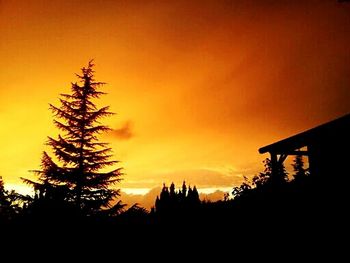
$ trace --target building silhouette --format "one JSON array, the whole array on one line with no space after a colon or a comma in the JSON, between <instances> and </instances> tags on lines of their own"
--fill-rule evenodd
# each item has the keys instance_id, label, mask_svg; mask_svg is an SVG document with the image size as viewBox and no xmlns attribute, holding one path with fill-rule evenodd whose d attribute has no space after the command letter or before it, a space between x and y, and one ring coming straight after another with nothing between
<instances>
[{"instance_id":1,"label":"building silhouette","mask_svg":"<svg viewBox=\"0 0 350 263\"><path fill-rule=\"evenodd\" d=\"M313 176L320 178L329 180L331 175L333 179L339 179L343 180L345 176L350 176L349 168L350 156L350 113L344 116L329 122L282 140L263 147L259 149L259 153L269 153L271 157L272 167L276 167L277 163L283 163L286 158L290 155L301 155L308 156L310 173Z\"/></svg>"}]
</instances>

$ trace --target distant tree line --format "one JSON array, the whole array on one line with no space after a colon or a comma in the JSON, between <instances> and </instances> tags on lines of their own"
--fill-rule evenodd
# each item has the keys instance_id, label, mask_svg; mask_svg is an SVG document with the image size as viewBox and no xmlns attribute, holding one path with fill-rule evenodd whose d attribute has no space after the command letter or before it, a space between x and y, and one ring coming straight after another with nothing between
<instances>
[{"instance_id":1,"label":"distant tree line","mask_svg":"<svg viewBox=\"0 0 350 263\"><path fill-rule=\"evenodd\" d=\"M309 174L309 169L305 169L303 159L298 155L293 162L293 178L288 179L288 175L283 165L273 172L271 162L268 158L264 162L264 170L250 180L246 178L242 184L233 188L232 193L233 198L228 198L226 194L222 200L214 202L200 200L198 191L196 186L187 186L185 181L178 190L173 182L170 186L163 185L160 193L156 198L154 207L149 211L136 203L127 210L121 205L118 213L108 213L108 208L100 207L100 213L92 215L77 213L74 201L70 207L68 203L64 202L64 196L67 192L60 193L58 188L49 189L50 185L45 185L45 191L37 191L33 197L20 195L12 191L6 191L2 180L0 180L0 218L1 222L25 221L32 220L40 222L50 216L61 223L71 220L87 220L93 222L109 222L118 225L152 225L160 223L180 224L189 223L194 225L200 223L214 224L223 226L235 222L256 219L274 222L278 218L293 218L301 215L305 217L310 216L315 209L319 212L323 210L323 204L319 200L322 193L315 178ZM274 173L278 172L281 179L276 181Z\"/></svg>"},{"instance_id":2,"label":"distant tree line","mask_svg":"<svg viewBox=\"0 0 350 263\"><path fill-rule=\"evenodd\" d=\"M187 187L185 181L184 181L182 185L181 189L175 190L175 184L171 183L170 187L168 187L164 184L162 189L160 195L156 197L155 204L151 211L156 214L160 216L180 216L181 214L192 213L196 211L200 205L201 202L199 196L196 186L191 187L191 186Z\"/></svg>"}]
</instances>

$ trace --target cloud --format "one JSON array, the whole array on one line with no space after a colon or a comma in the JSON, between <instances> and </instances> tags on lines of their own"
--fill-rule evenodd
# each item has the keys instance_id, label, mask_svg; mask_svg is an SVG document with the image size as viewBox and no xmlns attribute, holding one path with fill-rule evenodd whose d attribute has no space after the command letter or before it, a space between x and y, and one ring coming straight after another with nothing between
<instances>
[{"instance_id":1,"label":"cloud","mask_svg":"<svg viewBox=\"0 0 350 263\"><path fill-rule=\"evenodd\" d=\"M214 191L216 192L208 193L209 194L204 193L200 193L199 196L202 201L209 201L213 202L217 201L222 200L224 199L224 195L226 192L219 190ZM200 192L200 189L199 190Z\"/></svg>"},{"instance_id":2,"label":"cloud","mask_svg":"<svg viewBox=\"0 0 350 263\"><path fill-rule=\"evenodd\" d=\"M122 127L117 129L113 129L111 133L109 134L116 138L123 140L127 140L131 139L134 135L133 131L132 130L132 123L129 119L129 121L125 122Z\"/></svg>"},{"instance_id":3,"label":"cloud","mask_svg":"<svg viewBox=\"0 0 350 263\"><path fill-rule=\"evenodd\" d=\"M120 200L129 207L137 203L150 211L151 207L155 205L155 201L158 194L159 195L161 191L161 187L154 187L156 188L152 188L149 192L144 195L138 194L129 194L125 192L121 191L121 193Z\"/></svg>"},{"instance_id":4,"label":"cloud","mask_svg":"<svg viewBox=\"0 0 350 263\"><path fill-rule=\"evenodd\" d=\"M123 187L130 188L151 188L156 186L160 186L164 183L170 185L173 181L177 188L181 187L183 181L186 181L186 184L192 186L196 185L199 188L213 188L232 187L236 185L240 185L243 180L243 175L250 177L256 173L252 171L245 170L234 172L226 172L220 171L213 169L199 169L177 170L166 172L154 172L150 171L146 173L134 175L130 174L127 181L126 179L123 183ZM135 175L135 178L131 177Z\"/></svg>"},{"instance_id":5,"label":"cloud","mask_svg":"<svg viewBox=\"0 0 350 263\"><path fill-rule=\"evenodd\" d=\"M224 172L212 169L192 169L188 170L184 170L165 173L158 176L164 180L162 181L168 184L172 182L176 183L177 188L181 186L182 181L186 181L186 184L192 186L196 185L198 189L203 188L211 188L232 187L236 185L240 185L243 180L242 172Z\"/></svg>"}]
</instances>

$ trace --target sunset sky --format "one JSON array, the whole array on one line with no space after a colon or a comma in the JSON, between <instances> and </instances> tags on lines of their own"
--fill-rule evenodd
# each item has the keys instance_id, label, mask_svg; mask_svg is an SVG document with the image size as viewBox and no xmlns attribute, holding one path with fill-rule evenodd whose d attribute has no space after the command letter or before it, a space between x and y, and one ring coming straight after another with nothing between
<instances>
[{"instance_id":1,"label":"sunset sky","mask_svg":"<svg viewBox=\"0 0 350 263\"><path fill-rule=\"evenodd\" d=\"M115 131L102 137L104 141L110 142L116 158L125 169L124 181L119 186L132 193L143 193L147 190L173 181L179 186L183 180L202 189L228 189L242 181L242 175L252 176L262 169L261 161L267 156L259 155L258 148L350 112L350 3L340 3L334 0L304 1L242 1L215 0L181 1L102 1L82 0L12 1L0 0L0 175L8 185L21 188L20 176L34 178L27 170L39 168L42 151L48 148L44 144L48 135L55 136L59 133L53 125L48 103L58 104L58 94L69 92L71 82L76 81L75 75L91 58L95 59L96 80L109 83L102 88L109 94L100 99L100 105L109 105L117 114L105 120Z\"/></svg>"}]
</instances>

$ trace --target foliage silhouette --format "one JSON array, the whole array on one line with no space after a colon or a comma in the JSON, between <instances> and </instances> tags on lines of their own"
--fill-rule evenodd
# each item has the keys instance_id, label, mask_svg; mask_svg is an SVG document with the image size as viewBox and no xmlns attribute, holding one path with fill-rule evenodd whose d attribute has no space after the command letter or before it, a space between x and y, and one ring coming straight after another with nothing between
<instances>
[{"instance_id":1,"label":"foliage silhouette","mask_svg":"<svg viewBox=\"0 0 350 263\"><path fill-rule=\"evenodd\" d=\"M99 109L93 101L104 94L98 88L105 83L94 81L93 61L89 61L87 68L81 68L81 75L76 74L81 84L72 83L71 94L61 94L59 107L50 104L50 108L54 115L54 125L64 133L56 138L48 137L48 144L57 160L57 162L44 151L41 162L41 170L32 171L38 176L38 182L23 178L24 182L32 186L36 193L31 205L34 208L56 211L66 211L89 216L101 213L117 213L122 206L119 201L113 208L110 202L119 195L119 191L110 187L121 180L121 167L107 172L103 169L118 162L111 159L111 148L105 143L98 141L98 135L111 129L107 126L103 125L99 122L101 118L112 115L108 106Z\"/></svg>"},{"instance_id":2,"label":"foliage silhouette","mask_svg":"<svg viewBox=\"0 0 350 263\"><path fill-rule=\"evenodd\" d=\"M249 190L251 189L251 182L249 182L248 178L244 176L244 182L239 186L234 187L232 191L232 194L234 198L240 197L241 196ZM259 182L263 183L263 180L259 179L262 177L254 177L255 181L259 181ZM228 198L226 195L225 198L226 202L228 199Z\"/></svg>"},{"instance_id":3,"label":"foliage silhouette","mask_svg":"<svg viewBox=\"0 0 350 263\"><path fill-rule=\"evenodd\" d=\"M19 195L14 191L15 190L9 191L5 190L4 185L4 183L2 178L0 175L0 223L5 223L15 219L19 214L21 212L20 201Z\"/></svg>"}]
</instances>

